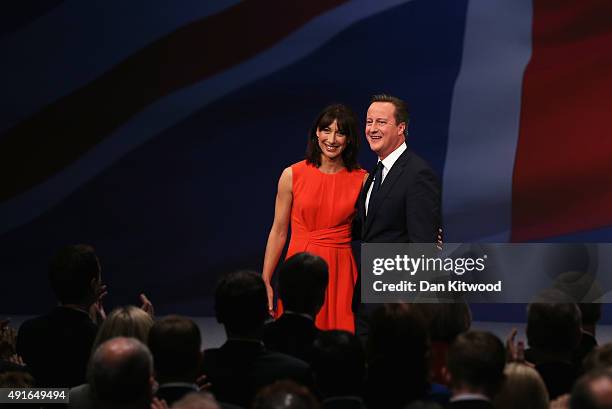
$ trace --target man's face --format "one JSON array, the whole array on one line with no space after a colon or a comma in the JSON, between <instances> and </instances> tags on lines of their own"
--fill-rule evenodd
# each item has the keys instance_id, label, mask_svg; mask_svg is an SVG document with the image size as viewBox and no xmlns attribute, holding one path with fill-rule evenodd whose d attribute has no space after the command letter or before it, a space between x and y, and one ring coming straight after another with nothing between
<instances>
[{"instance_id":1,"label":"man's face","mask_svg":"<svg viewBox=\"0 0 612 409\"><path fill-rule=\"evenodd\" d=\"M367 112L365 134L371 149L375 152L381 160L386 158L392 152L402 144L405 140L404 133L406 125L404 122L397 124L394 116L395 108L393 104L389 102L373 102L370 106Z\"/></svg>"}]
</instances>

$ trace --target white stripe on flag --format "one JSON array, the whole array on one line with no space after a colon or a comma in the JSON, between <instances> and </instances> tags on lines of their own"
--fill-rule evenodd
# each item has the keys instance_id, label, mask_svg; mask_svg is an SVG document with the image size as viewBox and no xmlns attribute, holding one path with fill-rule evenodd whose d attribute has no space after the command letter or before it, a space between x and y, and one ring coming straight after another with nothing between
<instances>
[{"instance_id":1,"label":"white stripe on flag","mask_svg":"<svg viewBox=\"0 0 612 409\"><path fill-rule=\"evenodd\" d=\"M519 128L523 74L531 55L531 32L533 11L531 0L471 0L468 7L462 61L453 96L443 183L443 203L445 234L448 242L508 242L511 230L512 178Z\"/></svg>"}]
</instances>

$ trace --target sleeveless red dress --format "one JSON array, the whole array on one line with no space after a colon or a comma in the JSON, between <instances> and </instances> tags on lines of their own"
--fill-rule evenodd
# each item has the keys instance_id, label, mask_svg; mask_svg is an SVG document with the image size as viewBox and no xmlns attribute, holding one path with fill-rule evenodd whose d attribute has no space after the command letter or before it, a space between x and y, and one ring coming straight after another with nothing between
<instances>
[{"instance_id":1,"label":"sleeveless red dress","mask_svg":"<svg viewBox=\"0 0 612 409\"><path fill-rule=\"evenodd\" d=\"M355 205L362 186L366 171L361 169L350 171L344 169L334 174L324 174L315 166L302 161L291 166L293 183L293 199L291 215L291 237L287 257L305 251L320 256L329 264L329 280L325 302L315 321L317 327L323 330L340 329L354 332L354 320L351 306L354 287L357 277L357 266L351 250L351 225L355 212Z\"/></svg>"}]
</instances>

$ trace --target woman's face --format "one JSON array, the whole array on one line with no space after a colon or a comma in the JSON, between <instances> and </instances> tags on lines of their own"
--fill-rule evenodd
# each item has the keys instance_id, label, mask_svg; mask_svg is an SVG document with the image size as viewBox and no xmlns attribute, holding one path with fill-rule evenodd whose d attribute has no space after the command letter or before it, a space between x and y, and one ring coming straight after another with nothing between
<instances>
[{"instance_id":1,"label":"woman's face","mask_svg":"<svg viewBox=\"0 0 612 409\"><path fill-rule=\"evenodd\" d=\"M331 160L335 160L340 157L347 144L348 138L345 134L341 133L338 129L337 120L335 120L328 126L317 130L316 134L318 139L318 143L322 153L322 155Z\"/></svg>"}]
</instances>

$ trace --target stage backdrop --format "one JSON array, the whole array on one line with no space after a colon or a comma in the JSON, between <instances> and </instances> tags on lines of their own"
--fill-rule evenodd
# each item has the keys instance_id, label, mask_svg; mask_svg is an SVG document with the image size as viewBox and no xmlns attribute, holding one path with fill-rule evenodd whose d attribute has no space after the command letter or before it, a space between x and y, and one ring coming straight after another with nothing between
<instances>
[{"instance_id":1,"label":"stage backdrop","mask_svg":"<svg viewBox=\"0 0 612 409\"><path fill-rule=\"evenodd\" d=\"M612 104L612 3L607 0L387 0L145 1L28 0L3 4L0 14L0 263L1 283L0 311L38 314L54 302L46 281L47 261L58 248L69 243L91 243L98 251L109 290L108 305L136 302L139 291L147 293L161 312L210 315L213 286L220 273L241 268L260 270L267 236L272 220L277 180L283 168L303 158L308 130L318 111L332 101L350 104L363 122L370 95L387 91L409 101L412 108L408 144L431 163L442 179L445 240L451 242L568 241L609 241L612 237L612 139L608 125ZM521 319L525 308L520 306L477 309L477 318ZM376 162L363 139L361 162L367 169Z\"/></svg>"}]
</instances>

